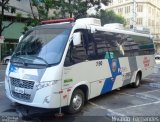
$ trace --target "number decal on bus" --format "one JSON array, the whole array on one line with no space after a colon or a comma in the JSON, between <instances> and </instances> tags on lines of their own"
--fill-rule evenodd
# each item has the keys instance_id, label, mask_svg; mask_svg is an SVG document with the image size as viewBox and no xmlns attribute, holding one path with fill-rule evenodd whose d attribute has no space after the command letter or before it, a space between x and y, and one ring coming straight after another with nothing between
<instances>
[{"instance_id":1,"label":"number decal on bus","mask_svg":"<svg viewBox=\"0 0 160 122\"><path fill-rule=\"evenodd\" d=\"M96 64L96 66L102 66L103 62L101 61L97 61Z\"/></svg>"}]
</instances>

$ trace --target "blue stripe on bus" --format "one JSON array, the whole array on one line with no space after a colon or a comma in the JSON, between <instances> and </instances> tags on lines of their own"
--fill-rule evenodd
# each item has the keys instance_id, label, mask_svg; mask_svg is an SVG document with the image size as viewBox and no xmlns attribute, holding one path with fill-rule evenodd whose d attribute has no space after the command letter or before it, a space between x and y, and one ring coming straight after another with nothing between
<instances>
[{"instance_id":1,"label":"blue stripe on bus","mask_svg":"<svg viewBox=\"0 0 160 122\"><path fill-rule=\"evenodd\" d=\"M9 69L9 74L12 72L16 72L17 70L17 68L12 64L10 64Z\"/></svg>"},{"instance_id":2,"label":"blue stripe on bus","mask_svg":"<svg viewBox=\"0 0 160 122\"><path fill-rule=\"evenodd\" d=\"M120 64L118 59L108 59L110 69L112 76L112 77L106 79L103 87L101 93L102 94L106 93L112 90L112 89L114 82L115 81L117 76L122 75L121 71L120 70ZM116 64L116 68L114 70L113 66L113 62L117 63Z\"/></svg>"}]
</instances>

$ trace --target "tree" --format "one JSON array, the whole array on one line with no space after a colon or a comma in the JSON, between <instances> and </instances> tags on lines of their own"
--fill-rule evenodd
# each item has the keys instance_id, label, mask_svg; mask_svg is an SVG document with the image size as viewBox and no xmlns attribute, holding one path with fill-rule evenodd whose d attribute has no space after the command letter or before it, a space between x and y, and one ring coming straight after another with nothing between
<instances>
[{"instance_id":1,"label":"tree","mask_svg":"<svg viewBox=\"0 0 160 122\"><path fill-rule=\"evenodd\" d=\"M115 14L115 12L111 10L110 11L104 10L100 10L100 12L96 15L91 15L91 17L96 17L101 19L102 26L103 25L109 23L120 23L126 25L126 21L125 18L120 15Z\"/></svg>"},{"instance_id":2,"label":"tree","mask_svg":"<svg viewBox=\"0 0 160 122\"><path fill-rule=\"evenodd\" d=\"M29 18L26 22L26 26L24 28L24 33L27 29L28 30L29 25L30 26L36 26L41 20L48 19L55 19L62 18L75 17L76 19L79 18L86 17L87 15L87 9L95 5L100 6L100 3L102 3L106 5L108 4L109 0L57 0L29 0L30 4L30 9L31 7L32 14L27 17ZM52 16L48 14L52 12L50 10L53 10L52 13ZM35 14L35 7L37 11Z\"/></svg>"},{"instance_id":3,"label":"tree","mask_svg":"<svg viewBox=\"0 0 160 122\"><path fill-rule=\"evenodd\" d=\"M54 8L54 4L58 2L55 0L29 0L31 9L32 10L32 14L34 18L35 19L42 20L48 18L49 18L49 10ZM35 11L33 11L33 7L35 7L37 11L37 14L38 16L35 15Z\"/></svg>"},{"instance_id":4,"label":"tree","mask_svg":"<svg viewBox=\"0 0 160 122\"><path fill-rule=\"evenodd\" d=\"M73 17L77 18L86 17L87 15L87 11L90 7L97 6L96 10L98 11L100 9L100 5L101 3L105 5L108 5L109 1L110 0L60 0L59 4L57 4L57 8L61 9L60 10L60 14L62 15L62 18L71 17L75 16Z\"/></svg>"},{"instance_id":5,"label":"tree","mask_svg":"<svg viewBox=\"0 0 160 122\"><path fill-rule=\"evenodd\" d=\"M7 25L3 25L4 17L4 15L5 17L4 12L7 11L11 13L15 13L16 12L16 8L9 6L8 2L9 4L9 0L1 0L0 3L1 8L0 12L1 10L0 17L0 36L2 36L2 33L3 31L14 23L14 21L11 22ZM17 14L17 15L15 19L16 22L16 19L20 19L21 18L21 14ZM0 45L0 62L1 60L1 43Z\"/></svg>"},{"instance_id":6,"label":"tree","mask_svg":"<svg viewBox=\"0 0 160 122\"><path fill-rule=\"evenodd\" d=\"M87 8L86 6L86 2L81 0L60 0L59 4L56 5L56 6L59 10L59 12L61 16L61 18L73 17L74 16L76 18L78 16L86 15Z\"/></svg>"},{"instance_id":7,"label":"tree","mask_svg":"<svg viewBox=\"0 0 160 122\"><path fill-rule=\"evenodd\" d=\"M35 26L40 23L40 21L48 19L54 19L63 18L72 17L72 15L78 15L76 14L81 13L81 15L86 13L86 9L87 10L85 5L86 5L85 1L79 0L47 0L29 0L30 4L31 12L32 10L31 15L28 15L28 20L25 22L26 24L25 28L24 26L24 31L28 30L28 27L31 26Z\"/></svg>"},{"instance_id":8,"label":"tree","mask_svg":"<svg viewBox=\"0 0 160 122\"><path fill-rule=\"evenodd\" d=\"M0 3L1 8L0 19L0 36L1 36L3 31L14 23L14 21L10 22L8 25L4 26L3 23L4 17L5 15L4 14L5 10L11 13L15 13L16 12L16 8L9 6L8 2L9 4L9 0L1 0ZM20 18L22 16L19 14L18 13L15 20Z\"/></svg>"},{"instance_id":9,"label":"tree","mask_svg":"<svg viewBox=\"0 0 160 122\"><path fill-rule=\"evenodd\" d=\"M55 4L56 4L59 2L55 0L29 0L29 2L31 10L31 14L28 14L28 17L26 21L25 22L24 32L23 33L25 32L31 27L38 25L41 21L41 20L55 18L54 16L49 16L50 11L49 13L49 11L54 8L55 8ZM55 12L54 14L56 14Z\"/></svg>"},{"instance_id":10,"label":"tree","mask_svg":"<svg viewBox=\"0 0 160 122\"><path fill-rule=\"evenodd\" d=\"M74 16L76 18L82 17L86 17L87 15L86 10L87 12L87 9L93 6L97 5L98 8L100 8L100 3L105 4L103 5L108 5L108 4L110 0L57 0L29 0L33 18L36 19L40 20L52 18L63 18L72 17ZM38 18L33 11L33 7L35 7L37 10ZM53 13L54 14L51 18L49 15L51 9L54 10Z\"/></svg>"},{"instance_id":11,"label":"tree","mask_svg":"<svg viewBox=\"0 0 160 122\"><path fill-rule=\"evenodd\" d=\"M110 0L86 0L87 6L88 4L92 6L98 5L97 6L97 8L100 8L100 5L101 3L105 5L106 6L109 4ZM90 7L90 6L89 5L89 7Z\"/></svg>"}]
</instances>

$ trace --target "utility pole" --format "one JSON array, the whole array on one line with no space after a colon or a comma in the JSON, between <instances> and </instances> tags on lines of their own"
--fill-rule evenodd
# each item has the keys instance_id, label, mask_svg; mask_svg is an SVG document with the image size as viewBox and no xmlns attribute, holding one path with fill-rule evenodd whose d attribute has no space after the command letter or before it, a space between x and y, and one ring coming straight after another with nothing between
<instances>
[{"instance_id":1,"label":"utility pole","mask_svg":"<svg viewBox=\"0 0 160 122\"><path fill-rule=\"evenodd\" d=\"M133 0L133 4L132 15L132 25L133 31L135 31L136 25L136 0Z\"/></svg>"}]
</instances>

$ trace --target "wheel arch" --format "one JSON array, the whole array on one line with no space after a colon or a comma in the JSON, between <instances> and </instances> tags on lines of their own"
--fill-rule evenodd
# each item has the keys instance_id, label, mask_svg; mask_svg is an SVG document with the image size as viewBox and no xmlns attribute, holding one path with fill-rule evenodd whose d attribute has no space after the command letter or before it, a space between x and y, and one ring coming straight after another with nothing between
<instances>
[{"instance_id":1,"label":"wheel arch","mask_svg":"<svg viewBox=\"0 0 160 122\"><path fill-rule=\"evenodd\" d=\"M6 65L8 61L9 63L9 59L5 59L4 62Z\"/></svg>"},{"instance_id":2,"label":"wheel arch","mask_svg":"<svg viewBox=\"0 0 160 122\"><path fill-rule=\"evenodd\" d=\"M85 101L89 100L88 99L89 93L89 85L86 83L80 83L82 84L77 84L77 85L73 87L70 93L68 101L68 106L70 103L73 92L77 89L79 89L83 91L85 97Z\"/></svg>"},{"instance_id":3,"label":"wheel arch","mask_svg":"<svg viewBox=\"0 0 160 122\"><path fill-rule=\"evenodd\" d=\"M140 81L142 78L142 71L140 70L138 70L136 74L136 76L139 75L140 77Z\"/></svg>"}]
</instances>

